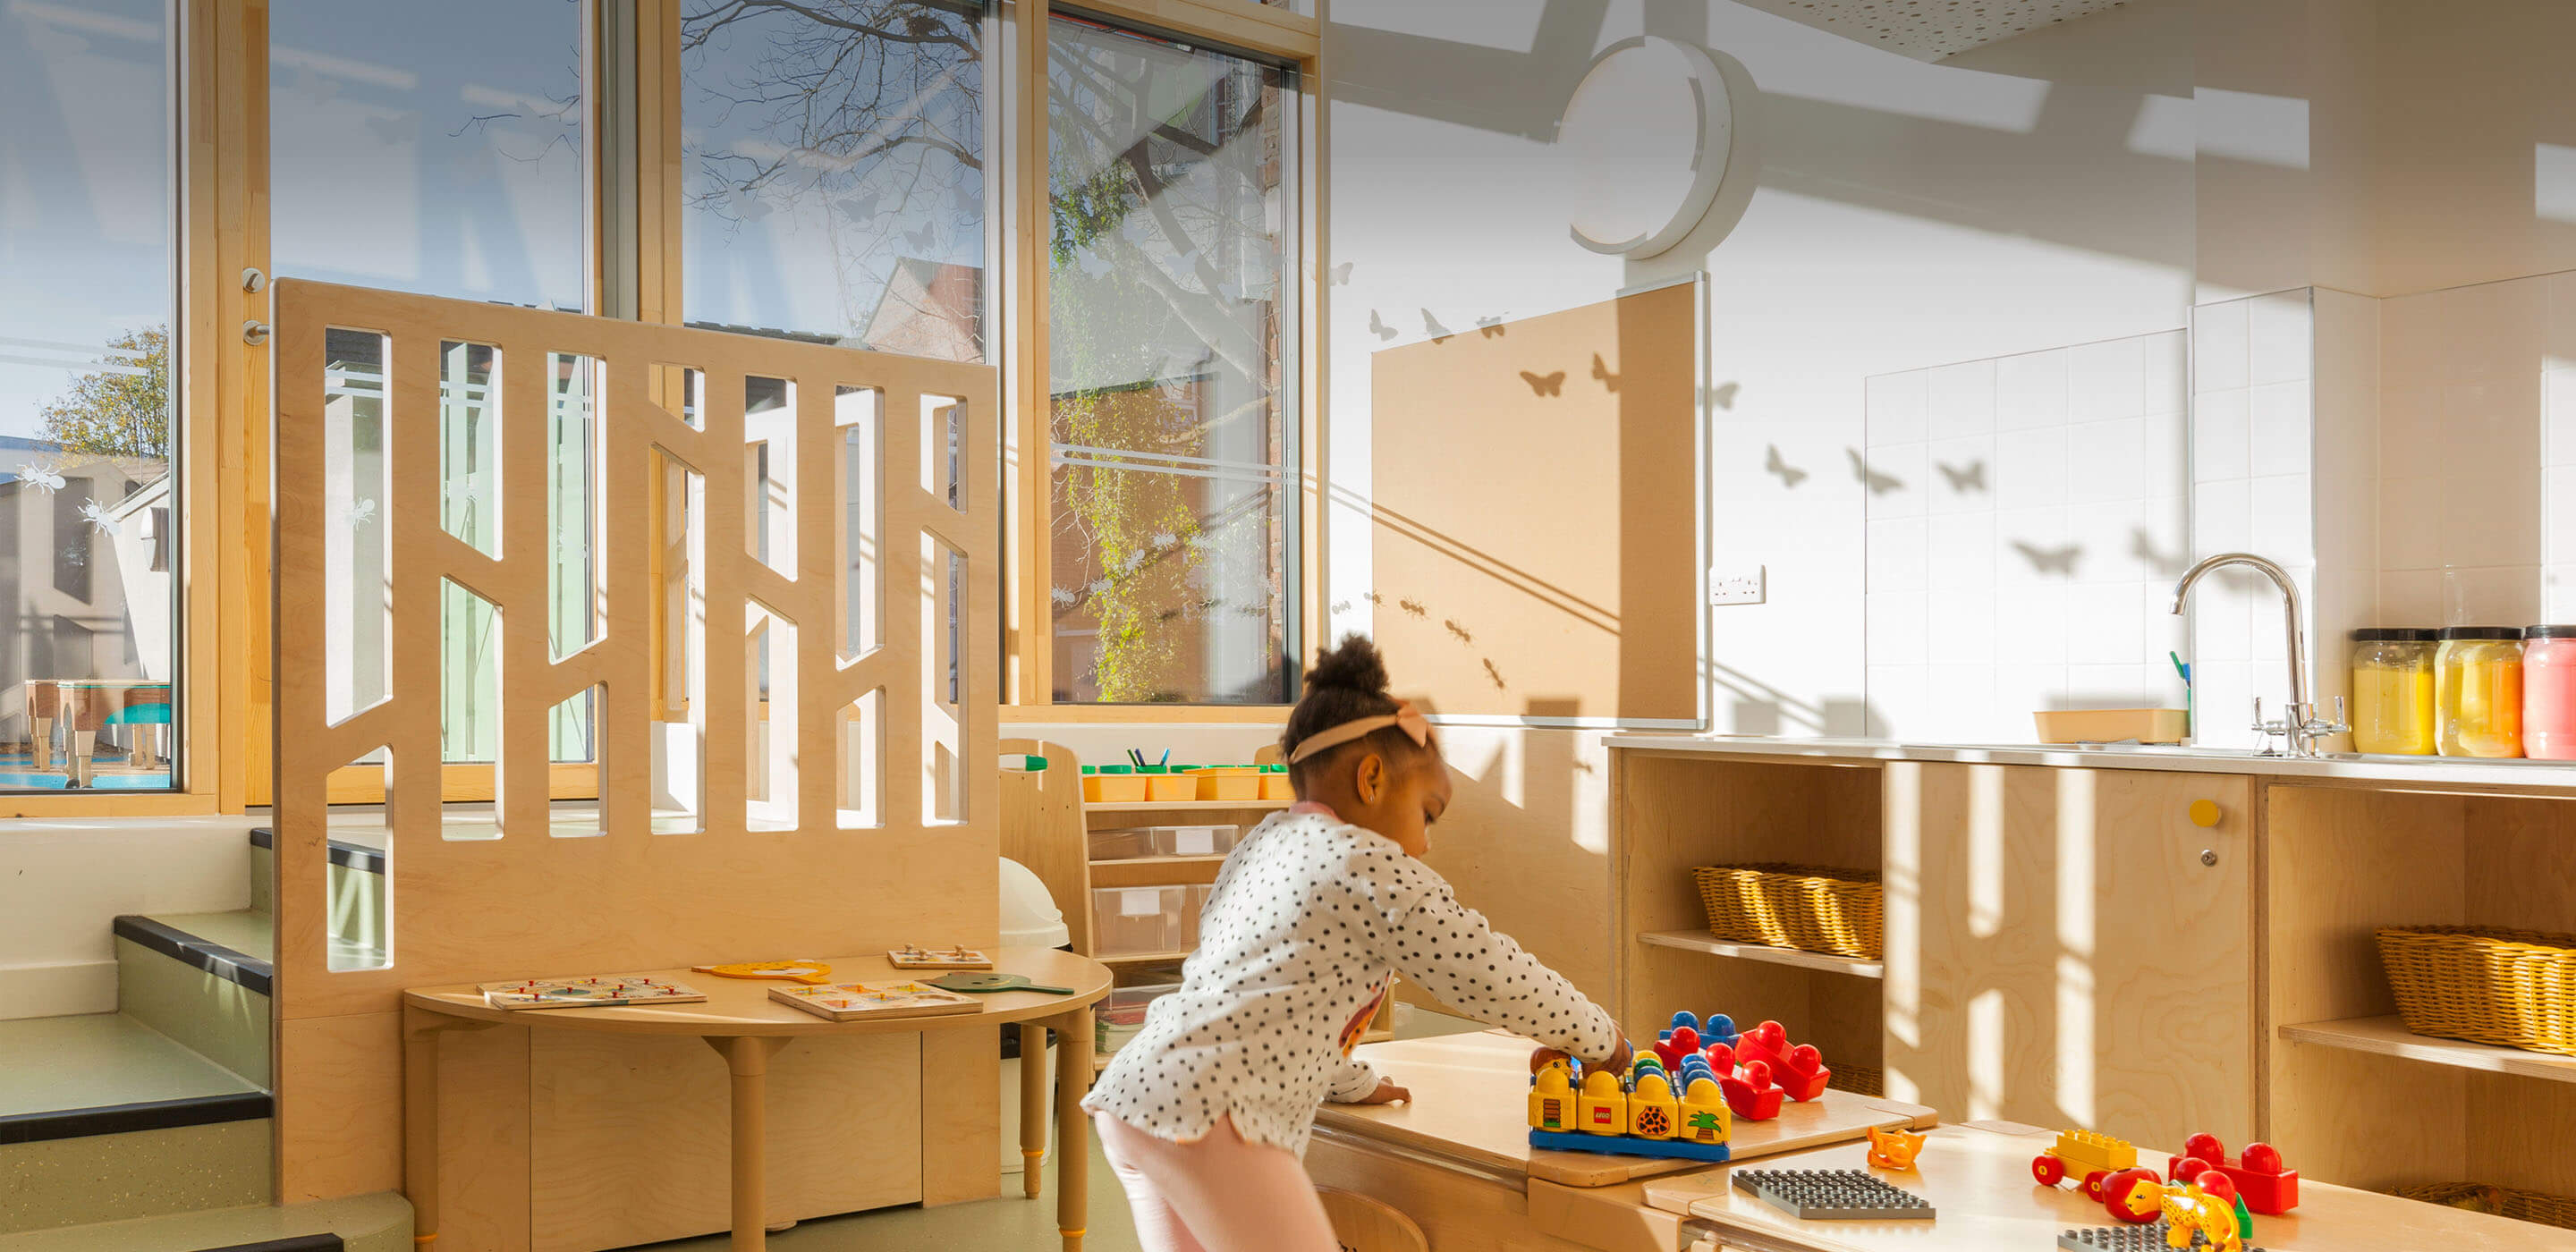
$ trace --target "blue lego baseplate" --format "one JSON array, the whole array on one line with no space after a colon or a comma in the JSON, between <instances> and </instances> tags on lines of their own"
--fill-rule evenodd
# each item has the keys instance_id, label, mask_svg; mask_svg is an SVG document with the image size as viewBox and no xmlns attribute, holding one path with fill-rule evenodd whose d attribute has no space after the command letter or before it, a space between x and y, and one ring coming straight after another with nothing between
<instances>
[{"instance_id":1,"label":"blue lego baseplate","mask_svg":"<svg viewBox=\"0 0 2576 1252\"><path fill-rule=\"evenodd\" d=\"M1729 1146L1725 1144L1699 1144L1681 1140L1658 1140L1624 1136L1595 1135L1577 1132L1554 1132L1534 1129L1528 1132L1531 1147L1558 1150L1696 1160L1721 1164L1730 1160Z\"/></svg>"}]
</instances>

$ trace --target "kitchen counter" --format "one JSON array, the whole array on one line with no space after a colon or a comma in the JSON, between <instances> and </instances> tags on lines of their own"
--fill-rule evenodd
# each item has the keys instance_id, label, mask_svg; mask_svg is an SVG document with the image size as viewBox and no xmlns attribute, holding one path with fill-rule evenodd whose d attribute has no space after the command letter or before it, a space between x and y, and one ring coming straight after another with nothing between
<instances>
[{"instance_id":1,"label":"kitchen counter","mask_svg":"<svg viewBox=\"0 0 2576 1252\"><path fill-rule=\"evenodd\" d=\"M2068 745L1933 745L1874 739L1703 735L1623 734L1606 739L1609 748L1663 752L1835 760L1907 761L2255 775L2298 780L2366 782L2395 789L2432 788L2502 789L2576 794L2576 763L2515 760L2478 761L2455 758L2407 758L2348 754L2309 759L2259 755L2250 751L2142 746L2080 748Z\"/></svg>"}]
</instances>

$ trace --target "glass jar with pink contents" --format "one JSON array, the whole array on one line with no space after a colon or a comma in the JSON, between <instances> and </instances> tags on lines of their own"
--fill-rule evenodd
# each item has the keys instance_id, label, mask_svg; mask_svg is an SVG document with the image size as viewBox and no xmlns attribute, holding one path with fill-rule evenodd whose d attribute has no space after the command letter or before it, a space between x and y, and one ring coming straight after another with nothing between
<instances>
[{"instance_id":1,"label":"glass jar with pink contents","mask_svg":"<svg viewBox=\"0 0 2576 1252\"><path fill-rule=\"evenodd\" d=\"M2576 760L2576 625L2530 626L2525 633L2527 641L2523 660L2524 698L2524 750L2529 758L2549 760Z\"/></svg>"}]
</instances>

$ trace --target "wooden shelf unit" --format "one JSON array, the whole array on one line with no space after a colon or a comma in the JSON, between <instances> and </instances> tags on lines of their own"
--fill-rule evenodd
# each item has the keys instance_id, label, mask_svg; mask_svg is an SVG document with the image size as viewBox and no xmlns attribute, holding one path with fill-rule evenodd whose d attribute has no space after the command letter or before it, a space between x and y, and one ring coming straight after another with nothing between
<instances>
[{"instance_id":1,"label":"wooden shelf unit","mask_svg":"<svg viewBox=\"0 0 2576 1252\"><path fill-rule=\"evenodd\" d=\"M1719 939L1704 931L1643 932L1636 936L1638 942L1649 945L1842 974L1865 979L1882 979L1886 971L1883 963L1803 950L1733 942Z\"/></svg>"},{"instance_id":2,"label":"wooden shelf unit","mask_svg":"<svg viewBox=\"0 0 2576 1252\"><path fill-rule=\"evenodd\" d=\"M1005 771L1001 852L1035 870L1065 914L1074 949L1122 972L1141 966L1181 962L1193 953L1191 949L1116 955L1098 955L1091 920L1093 889L1212 885L1225 859L1224 855L1091 859L1088 838L1092 831L1156 825L1236 825L1244 832L1294 803L1286 800L1095 803L1082 799L1079 757L1063 745L1011 738L999 745L1004 758L1029 754L1046 758L1048 769L1032 774ZM1365 1040L1390 1037L1395 997L1390 995Z\"/></svg>"},{"instance_id":3,"label":"wooden shelf unit","mask_svg":"<svg viewBox=\"0 0 2576 1252\"><path fill-rule=\"evenodd\" d=\"M2260 924L2266 947L2267 1135L2302 1173L2350 1186L2385 1189L2407 1184L2465 1181L2576 1196L2576 1154L2569 1150L2568 1128L2576 1125L2576 1058L2413 1035L2399 1021L2376 944L2376 929L2396 925L2472 925L2565 932L2576 915L2576 795L2418 792L2275 781L2267 791L2268 887Z\"/></svg>"},{"instance_id":4,"label":"wooden shelf unit","mask_svg":"<svg viewBox=\"0 0 2576 1252\"><path fill-rule=\"evenodd\" d=\"M1744 1026L1766 1018L1780 1021L1794 1041L1815 1044L1831 1063L1883 1068L1881 985L1859 970L1875 963L1719 941L1706 932L1706 914L1689 872L1696 865L1787 861L1876 871L1880 865L1880 770L1873 765L1749 759L1625 749L1612 753L1614 934L1632 936L1613 960L1616 1012L1633 1037L1651 1039L1676 1010L1728 1013Z\"/></svg>"},{"instance_id":5,"label":"wooden shelf unit","mask_svg":"<svg viewBox=\"0 0 2576 1252\"><path fill-rule=\"evenodd\" d=\"M2401 1017L2393 1015L2282 1026L2278 1034L2286 1040L2483 1072L2510 1074L2562 1083L2576 1083L2576 1057L2420 1035L2408 1031Z\"/></svg>"},{"instance_id":6,"label":"wooden shelf unit","mask_svg":"<svg viewBox=\"0 0 2576 1252\"><path fill-rule=\"evenodd\" d=\"M1085 812L1090 817L1150 816L1158 814L1255 813L1265 815L1291 807L1293 800L1203 801L1085 802Z\"/></svg>"}]
</instances>

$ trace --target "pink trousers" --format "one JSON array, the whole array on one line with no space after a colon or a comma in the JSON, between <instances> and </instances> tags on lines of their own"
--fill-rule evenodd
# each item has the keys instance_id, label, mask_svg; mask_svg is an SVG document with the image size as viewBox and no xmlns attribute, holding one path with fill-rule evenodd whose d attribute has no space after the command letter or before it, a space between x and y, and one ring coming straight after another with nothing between
<instances>
[{"instance_id":1,"label":"pink trousers","mask_svg":"<svg viewBox=\"0 0 2576 1252\"><path fill-rule=\"evenodd\" d=\"M1338 1246L1314 1186L1297 1157L1285 1149L1243 1140L1229 1119L1220 1120L1201 1140L1183 1144L1161 1139L1105 1114L1094 1114L1105 1156L1129 1198L1139 1242L1145 1252L1337 1252Z\"/></svg>"}]
</instances>

